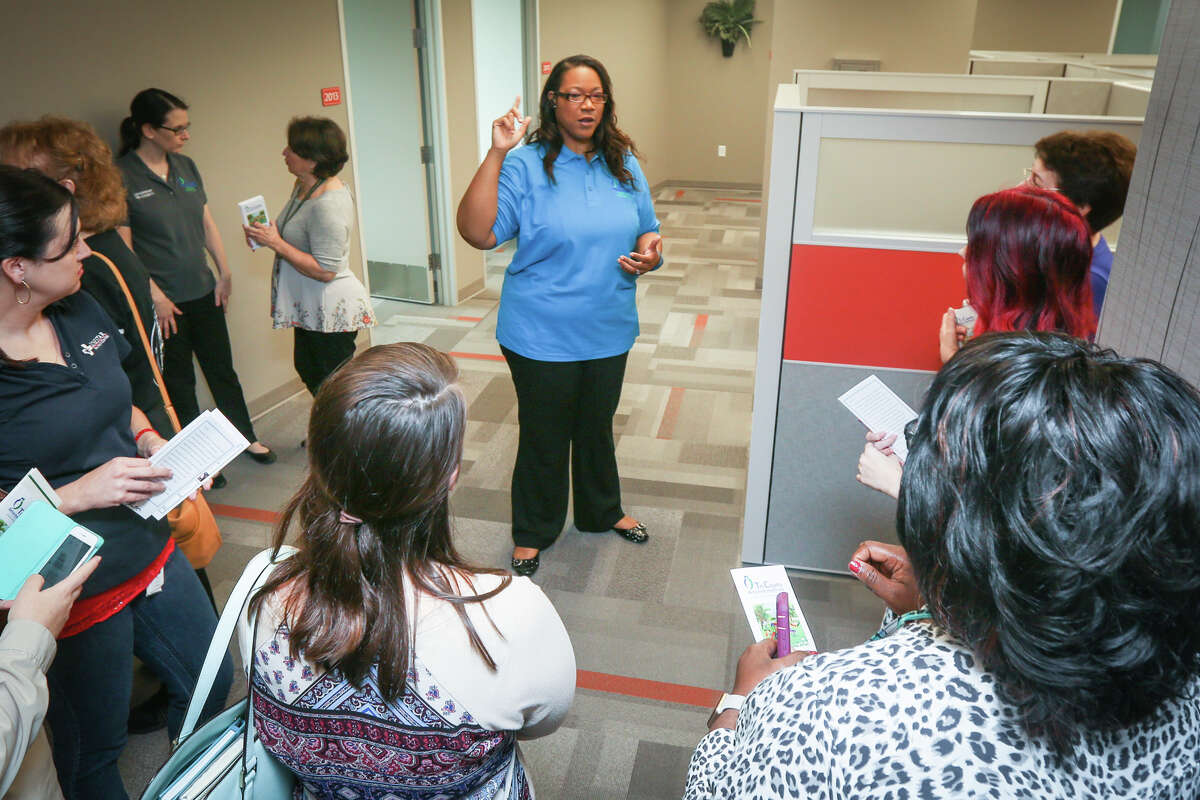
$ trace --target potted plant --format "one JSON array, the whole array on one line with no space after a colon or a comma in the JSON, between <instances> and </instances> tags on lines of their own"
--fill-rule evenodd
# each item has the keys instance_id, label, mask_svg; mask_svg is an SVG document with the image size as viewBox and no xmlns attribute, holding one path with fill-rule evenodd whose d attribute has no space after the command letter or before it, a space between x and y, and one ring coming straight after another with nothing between
<instances>
[{"instance_id":1,"label":"potted plant","mask_svg":"<svg viewBox=\"0 0 1200 800\"><path fill-rule=\"evenodd\" d=\"M755 0L713 0L705 6L699 19L702 26L707 34L721 41L723 56L732 57L735 45L740 38L744 37L749 47L751 41L750 30L751 26L762 21L754 18Z\"/></svg>"}]
</instances>

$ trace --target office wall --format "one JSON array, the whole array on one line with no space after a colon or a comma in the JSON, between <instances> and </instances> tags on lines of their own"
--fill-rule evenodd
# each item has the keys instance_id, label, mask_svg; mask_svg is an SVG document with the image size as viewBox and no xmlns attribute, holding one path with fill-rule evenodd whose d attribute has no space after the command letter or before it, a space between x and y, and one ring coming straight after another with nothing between
<instances>
[{"instance_id":1,"label":"office wall","mask_svg":"<svg viewBox=\"0 0 1200 800\"><path fill-rule=\"evenodd\" d=\"M669 0L667 39L668 68L663 97L672 144L667 160L667 173L672 179L742 183L759 183L765 152L768 95L765 89L770 61L775 0L757 0L755 16L764 22L751 28L752 45L740 42L731 58L722 57L720 42L707 36L697 20L707 0ZM727 149L725 158L717 156L717 147L723 143Z\"/></svg>"},{"instance_id":2,"label":"office wall","mask_svg":"<svg viewBox=\"0 0 1200 800\"><path fill-rule=\"evenodd\" d=\"M13 77L0 95L0 120L28 119L47 113L66 114L92 123L112 143L133 94L149 86L159 86L183 97L191 105L192 139L184 152L196 160L205 181L210 207L221 231L235 280L228 318L234 349L234 359L252 410L260 409L300 387L291 364L291 332L271 330L269 315L270 251L250 252L243 244L235 202L262 193L274 214L283 205L293 183L281 159L287 121L296 114L327 115L346 128L345 106L321 107L320 88L344 84L336 1L332 0L262 0L252 3L223 0L165 5L157 0L124 0L118 13L87 0L57 0L53 3L7 3L0 45ZM354 236L351 255L352 267L361 274L361 253ZM351 184L349 168L342 177Z\"/></svg>"},{"instance_id":3,"label":"office wall","mask_svg":"<svg viewBox=\"0 0 1200 800\"><path fill-rule=\"evenodd\" d=\"M613 0L601 6L587 0L544 0L539 3L540 60L554 63L568 56L581 53L595 57L604 64L612 79L619 124L633 139L643 155L643 168L651 185L672 177L670 149L676 146L683 131L669 119L667 97L682 90L701 88L702 84L689 82L685 87L669 86L668 49L669 26L668 3L664 0ZM525 108L536 119L536 100L532 98ZM494 116L498 116L506 109L500 108Z\"/></svg>"},{"instance_id":4,"label":"office wall","mask_svg":"<svg viewBox=\"0 0 1200 800\"><path fill-rule=\"evenodd\" d=\"M1072 52L1107 52L1113 29L1118 0L978 0L978 8L971 45L973 49Z\"/></svg>"}]
</instances>

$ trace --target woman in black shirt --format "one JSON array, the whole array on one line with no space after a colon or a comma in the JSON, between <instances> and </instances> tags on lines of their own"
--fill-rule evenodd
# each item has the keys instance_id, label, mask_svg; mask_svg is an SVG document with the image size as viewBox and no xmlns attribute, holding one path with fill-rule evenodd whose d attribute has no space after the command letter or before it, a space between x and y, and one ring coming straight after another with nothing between
<instances>
[{"instance_id":1,"label":"woman in black shirt","mask_svg":"<svg viewBox=\"0 0 1200 800\"><path fill-rule=\"evenodd\" d=\"M167 686L170 702L168 725L171 737L177 734L217 619L192 568L175 548L165 521L143 519L127 507L161 491L169 472L146 459L166 442L153 431L144 413L132 404L129 383L121 367L131 348L90 295L79 291L87 245L81 239L75 201L66 189L34 171L0 165L0 488L11 488L30 468L37 467L62 498L61 511L104 538L101 565L85 584L58 645L58 654L49 671L50 699L48 714L60 783L67 798L126 798L116 763L125 740L134 652ZM211 709L219 710L231 680L231 665L226 661Z\"/></svg>"}]
</instances>

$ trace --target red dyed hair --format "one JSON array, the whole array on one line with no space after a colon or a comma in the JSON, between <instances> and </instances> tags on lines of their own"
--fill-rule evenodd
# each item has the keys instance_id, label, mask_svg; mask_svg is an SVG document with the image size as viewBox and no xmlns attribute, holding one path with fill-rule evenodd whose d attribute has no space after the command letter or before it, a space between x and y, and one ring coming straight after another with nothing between
<instances>
[{"instance_id":1,"label":"red dyed hair","mask_svg":"<svg viewBox=\"0 0 1200 800\"><path fill-rule=\"evenodd\" d=\"M1089 274L1092 251L1089 224L1071 201L1060 192L1024 185L980 197L973 205L967 221L966 276L968 298L978 313L977 332L1036 330L1063 332L1085 340L1094 336L1096 325Z\"/></svg>"}]
</instances>

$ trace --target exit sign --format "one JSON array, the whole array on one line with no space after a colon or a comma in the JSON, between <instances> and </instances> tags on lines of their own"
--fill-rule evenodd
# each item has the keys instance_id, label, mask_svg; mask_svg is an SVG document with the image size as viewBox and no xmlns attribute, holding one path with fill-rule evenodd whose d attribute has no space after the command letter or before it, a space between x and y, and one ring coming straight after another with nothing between
<instances>
[{"instance_id":1,"label":"exit sign","mask_svg":"<svg viewBox=\"0 0 1200 800\"><path fill-rule=\"evenodd\" d=\"M321 100L323 106L332 106L341 104L341 92L340 87L335 86L321 89Z\"/></svg>"},{"instance_id":2,"label":"exit sign","mask_svg":"<svg viewBox=\"0 0 1200 800\"><path fill-rule=\"evenodd\" d=\"M551 62L545 61L541 63L541 75L549 75L551 72Z\"/></svg>"}]
</instances>

